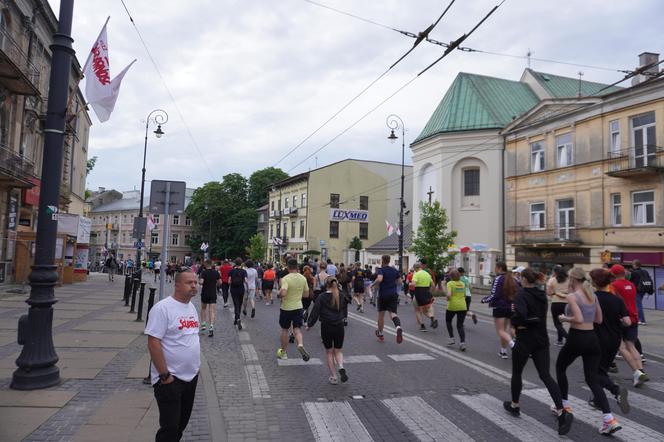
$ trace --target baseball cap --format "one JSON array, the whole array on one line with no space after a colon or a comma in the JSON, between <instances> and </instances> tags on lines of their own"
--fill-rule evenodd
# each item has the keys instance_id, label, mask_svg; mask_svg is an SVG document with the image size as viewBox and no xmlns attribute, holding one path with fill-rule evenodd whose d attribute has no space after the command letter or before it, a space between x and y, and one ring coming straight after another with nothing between
<instances>
[{"instance_id":1,"label":"baseball cap","mask_svg":"<svg viewBox=\"0 0 664 442\"><path fill-rule=\"evenodd\" d=\"M610 268L610 272L614 275L621 275L626 273L625 269L622 265L618 264L615 264Z\"/></svg>"}]
</instances>

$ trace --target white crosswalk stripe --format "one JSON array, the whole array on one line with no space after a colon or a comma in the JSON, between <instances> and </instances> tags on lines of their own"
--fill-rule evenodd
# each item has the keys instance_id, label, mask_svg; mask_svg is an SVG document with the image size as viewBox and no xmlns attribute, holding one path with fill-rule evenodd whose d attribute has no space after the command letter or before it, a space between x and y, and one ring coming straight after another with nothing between
<instances>
[{"instance_id":1,"label":"white crosswalk stripe","mask_svg":"<svg viewBox=\"0 0 664 442\"><path fill-rule=\"evenodd\" d=\"M644 384L646 388L647 388L659 391L660 392L664 392L664 383L652 382L648 382Z\"/></svg>"},{"instance_id":2,"label":"white crosswalk stripe","mask_svg":"<svg viewBox=\"0 0 664 442\"><path fill-rule=\"evenodd\" d=\"M652 415L661 419L664 408L664 402L654 399L642 394L635 392L634 389L630 389L628 393L628 401L631 408L638 408L640 412L644 412ZM618 406L614 402L610 401L610 405L612 409ZM589 387L583 387L584 390L590 392ZM606 397L611 398L610 392Z\"/></svg>"},{"instance_id":3,"label":"white crosswalk stripe","mask_svg":"<svg viewBox=\"0 0 664 442\"><path fill-rule=\"evenodd\" d=\"M276 359L279 366L291 366L312 365L322 365L321 359L317 358L312 358L308 361L305 361L299 358L295 358L289 359L284 360L280 359Z\"/></svg>"},{"instance_id":4,"label":"white crosswalk stripe","mask_svg":"<svg viewBox=\"0 0 664 442\"><path fill-rule=\"evenodd\" d=\"M452 422L441 414L419 397L403 397L382 400L382 402L392 413L401 422L416 436L419 441L439 441L443 440L458 441L472 441L473 439L460 429Z\"/></svg>"},{"instance_id":5,"label":"white crosswalk stripe","mask_svg":"<svg viewBox=\"0 0 664 442\"><path fill-rule=\"evenodd\" d=\"M371 363L382 362L381 359L374 355L352 355L348 356L344 355L344 363Z\"/></svg>"},{"instance_id":6,"label":"white crosswalk stripe","mask_svg":"<svg viewBox=\"0 0 664 442\"><path fill-rule=\"evenodd\" d=\"M452 395L454 398L464 404L472 410L480 414L510 434L515 438L522 441L540 441L561 438L555 430L527 415L522 412L519 418L513 417L504 411L501 400L487 394L481 394L473 396Z\"/></svg>"},{"instance_id":7,"label":"white crosswalk stripe","mask_svg":"<svg viewBox=\"0 0 664 442\"><path fill-rule=\"evenodd\" d=\"M348 402L307 402L302 405L313 434L316 441L345 442L369 442L373 441L371 436L361 421Z\"/></svg>"},{"instance_id":8,"label":"white crosswalk stripe","mask_svg":"<svg viewBox=\"0 0 664 442\"><path fill-rule=\"evenodd\" d=\"M432 360L436 359L432 356L427 354L421 353L415 353L411 354L396 354L388 355L389 358L397 362L410 361L417 361Z\"/></svg>"},{"instance_id":9,"label":"white crosswalk stripe","mask_svg":"<svg viewBox=\"0 0 664 442\"><path fill-rule=\"evenodd\" d=\"M656 431L624 417L621 416L617 419L623 428L613 435L616 439L627 441L651 442L664 441L664 434ZM573 408L573 413L576 420L583 422L598 428L601 424L602 415L600 411L594 410L584 401L573 396L569 396L569 400ZM546 389L523 390L523 395L530 397L544 404L549 407L552 401Z\"/></svg>"}]
</instances>

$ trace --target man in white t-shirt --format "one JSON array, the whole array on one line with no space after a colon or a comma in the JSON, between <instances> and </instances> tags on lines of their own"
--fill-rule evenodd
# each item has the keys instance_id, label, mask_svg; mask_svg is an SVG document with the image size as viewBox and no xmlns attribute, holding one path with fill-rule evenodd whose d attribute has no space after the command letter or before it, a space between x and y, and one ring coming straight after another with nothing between
<instances>
[{"instance_id":1,"label":"man in white t-shirt","mask_svg":"<svg viewBox=\"0 0 664 442\"><path fill-rule=\"evenodd\" d=\"M330 276L336 276L336 275L338 271L337 267L333 263L331 259L328 259L327 262L326 269L326 273Z\"/></svg>"},{"instance_id":2,"label":"man in white t-shirt","mask_svg":"<svg viewBox=\"0 0 664 442\"><path fill-rule=\"evenodd\" d=\"M156 435L156 440L173 441L180 440L189 420L193 406L200 364L199 319L196 309L190 301L197 293L197 277L192 271L186 271L177 274L175 278L175 291L173 295L160 301L150 310L148 322L145 332L148 337L148 349L152 360L151 378L160 414L159 421L160 427Z\"/></svg>"},{"instance_id":3,"label":"man in white t-shirt","mask_svg":"<svg viewBox=\"0 0 664 442\"><path fill-rule=\"evenodd\" d=\"M245 263L247 276L246 281L246 295L243 302L243 315L247 317L247 305L249 301L251 308L251 318L255 318L255 303L256 291L258 287L258 275L257 271L254 267L254 262L251 260L247 260Z\"/></svg>"},{"instance_id":4,"label":"man in white t-shirt","mask_svg":"<svg viewBox=\"0 0 664 442\"><path fill-rule=\"evenodd\" d=\"M158 260L154 261L154 281L156 282L158 277L159 277L161 270L162 263L160 259L156 259Z\"/></svg>"}]
</instances>

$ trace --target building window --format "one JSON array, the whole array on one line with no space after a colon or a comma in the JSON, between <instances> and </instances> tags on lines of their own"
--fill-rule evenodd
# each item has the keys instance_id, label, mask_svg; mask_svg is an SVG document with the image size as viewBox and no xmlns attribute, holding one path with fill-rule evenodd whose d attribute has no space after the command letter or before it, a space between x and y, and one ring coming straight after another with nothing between
<instances>
[{"instance_id":1,"label":"building window","mask_svg":"<svg viewBox=\"0 0 664 442\"><path fill-rule=\"evenodd\" d=\"M331 195L330 193L330 207L333 208L339 208L340 196L341 195L337 194L332 193Z\"/></svg>"},{"instance_id":2,"label":"building window","mask_svg":"<svg viewBox=\"0 0 664 442\"><path fill-rule=\"evenodd\" d=\"M151 244L156 245L160 244L159 243L159 234L156 232L152 232L151 235Z\"/></svg>"},{"instance_id":3,"label":"building window","mask_svg":"<svg viewBox=\"0 0 664 442\"><path fill-rule=\"evenodd\" d=\"M297 195L293 195L292 200L292 206L293 208L297 208L297 197L298 199Z\"/></svg>"},{"instance_id":4,"label":"building window","mask_svg":"<svg viewBox=\"0 0 664 442\"><path fill-rule=\"evenodd\" d=\"M329 233L329 237L332 238L338 238L339 236L339 222L337 221L330 221Z\"/></svg>"},{"instance_id":5,"label":"building window","mask_svg":"<svg viewBox=\"0 0 664 442\"><path fill-rule=\"evenodd\" d=\"M571 232L575 227L575 216L574 201L571 199L566 199L557 201L557 235L558 239L570 239Z\"/></svg>"},{"instance_id":6,"label":"building window","mask_svg":"<svg viewBox=\"0 0 664 442\"><path fill-rule=\"evenodd\" d=\"M368 234L369 236L368 229L368 223L359 223L359 238L364 240L368 239Z\"/></svg>"},{"instance_id":7,"label":"building window","mask_svg":"<svg viewBox=\"0 0 664 442\"><path fill-rule=\"evenodd\" d=\"M477 167L472 169L465 169L463 172L464 179L463 184L463 188L464 196L480 196L480 171Z\"/></svg>"},{"instance_id":8,"label":"building window","mask_svg":"<svg viewBox=\"0 0 664 442\"><path fill-rule=\"evenodd\" d=\"M154 224L159 224L160 222L160 215L158 214L154 214L153 216Z\"/></svg>"},{"instance_id":9,"label":"building window","mask_svg":"<svg viewBox=\"0 0 664 442\"><path fill-rule=\"evenodd\" d=\"M300 238L304 238L305 236L305 222L304 220L300 220Z\"/></svg>"},{"instance_id":10,"label":"building window","mask_svg":"<svg viewBox=\"0 0 664 442\"><path fill-rule=\"evenodd\" d=\"M180 216L178 215L173 215L172 222L173 225L179 225L180 223Z\"/></svg>"},{"instance_id":11,"label":"building window","mask_svg":"<svg viewBox=\"0 0 664 442\"><path fill-rule=\"evenodd\" d=\"M281 237L281 225L280 223L276 223L276 237Z\"/></svg>"},{"instance_id":12,"label":"building window","mask_svg":"<svg viewBox=\"0 0 664 442\"><path fill-rule=\"evenodd\" d=\"M283 236L284 238L288 237L287 228L287 224L285 221L283 224Z\"/></svg>"},{"instance_id":13,"label":"building window","mask_svg":"<svg viewBox=\"0 0 664 442\"><path fill-rule=\"evenodd\" d=\"M544 170L545 166L545 151L543 142L535 142L530 144L531 150L531 172L539 172Z\"/></svg>"},{"instance_id":14,"label":"building window","mask_svg":"<svg viewBox=\"0 0 664 442\"><path fill-rule=\"evenodd\" d=\"M622 214L621 195L620 193L611 194L611 221L613 226L622 226Z\"/></svg>"},{"instance_id":15,"label":"building window","mask_svg":"<svg viewBox=\"0 0 664 442\"><path fill-rule=\"evenodd\" d=\"M277 199L277 210L280 211L281 211L281 197L278 201Z\"/></svg>"},{"instance_id":16,"label":"building window","mask_svg":"<svg viewBox=\"0 0 664 442\"><path fill-rule=\"evenodd\" d=\"M183 245L188 245L190 243L191 235L184 235L184 242L185 244Z\"/></svg>"},{"instance_id":17,"label":"building window","mask_svg":"<svg viewBox=\"0 0 664 442\"><path fill-rule=\"evenodd\" d=\"M275 226L272 224L270 224L270 228L269 233L270 238L273 238L274 237L273 233L274 233L273 227Z\"/></svg>"},{"instance_id":18,"label":"building window","mask_svg":"<svg viewBox=\"0 0 664 442\"><path fill-rule=\"evenodd\" d=\"M274 208L274 200L272 200L271 203L271 211L272 211L276 210Z\"/></svg>"},{"instance_id":19,"label":"building window","mask_svg":"<svg viewBox=\"0 0 664 442\"><path fill-rule=\"evenodd\" d=\"M291 221L291 231L290 236L291 238L295 238L296 228L296 224L294 220L292 223Z\"/></svg>"},{"instance_id":20,"label":"building window","mask_svg":"<svg viewBox=\"0 0 664 442\"><path fill-rule=\"evenodd\" d=\"M187 217L185 219L185 226L190 226L192 225L192 221L191 218Z\"/></svg>"},{"instance_id":21,"label":"building window","mask_svg":"<svg viewBox=\"0 0 664 442\"><path fill-rule=\"evenodd\" d=\"M638 116L632 117L631 121L632 129L632 138L634 149L630 156L634 156L630 160L630 166L637 168L644 167L656 161L656 139L655 112L649 112Z\"/></svg>"},{"instance_id":22,"label":"building window","mask_svg":"<svg viewBox=\"0 0 664 442\"><path fill-rule=\"evenodd\" d=\"M301 197L301 207L307 207L307 196L306 194L302 194Z\"/></svg>"},{"instance_id":23,"label":"building window","mask_svg":"<svg viewBox=\"0 0 664 442\"><path fill-rule=\"evenodd\" d=\"M632 225L644 225L655 224L655 214L654 191L645 191L641 192L634 192L632 195L633 214Z\"/></svg>"},{"instance_id":24,"label":"building window","mask_svg":"<svg viewBox=\"0 0 664 442\"><path fill-rule=\"evenodd\" d=\"M284 199L284 209L289 208L289 198L287 197L285 198Z\"/></svg>"},{"instance_id":25,"label":"building window","mask_svg":"<svg viewBox=\"0 0 664 442\"><path fill-rule=\"evenodd\" d=\"M171 245L176 246L180 245L179 244L179 234L172 234L172 236Z\"/></svg>"},{"instance_id":26,"label":"building window","mask_svg":"<svg viewBox=\"0 0 664 442\"><path fill-rule=\"evenodd\" d=\"M369 210L369 197L367 196L360 196L360 205L359 209L362 210Z\"/></svg>"},{"instance_id":27,"label":"building window","mask_svg":"<svg viewBox=\"0 0 664 442\"><path fill-rule=\"evenodd\" d=\"M530 230L544 230L546 226L546 216L545 205L544 201L539 203L534 203L530 204Z\"/></svg>"},{"instance_id":28,"label":"building window","mask_svg":"<svg viewBox=\"0 0 664 442\"><path fill-rule=\"evenodd\" d=\"M556 149L557 161L558 167L566 167L572 165L573 159L573 152L572 133L565 133L567 134L560 135L556 137Z\"/></svg>"},{"instance_id":29,"label":"building window","mask_svg":"<svg viewBox=\"0 0 664 442\"><path fill-rule=\"evenodd\" d=\"M619 120L614 120L609 122L610 142L610 152L615 153L619 152L621 149L620 125Z\"/></svg>"}]
</instances>

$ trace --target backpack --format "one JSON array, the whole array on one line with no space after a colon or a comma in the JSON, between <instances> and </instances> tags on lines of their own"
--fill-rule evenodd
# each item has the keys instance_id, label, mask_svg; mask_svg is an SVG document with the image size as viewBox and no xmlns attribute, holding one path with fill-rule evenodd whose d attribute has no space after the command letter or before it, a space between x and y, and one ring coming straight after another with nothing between
<instances>
[{"instance_id":1,"label":"backpack","mask_svg":"<svg viewBox=\"0 0 664 442\"><path fill-rule=\"evenodd\" d=\"M244 277L243 279L241 269L237 268L232 271L231 276L231 287L238 288L243 286L244 284Z\"/></svg>"},{"instance_id":2,"label":"backpack","mask_svg":"<svg viewBox=\"0 0 664 442\"><path fill-rule=\"evenodd\" d=\"M637 292L640 293L653 294L654 292L653 283L649 273L642 269L638 269L639 273L641 277L639 283L637 287Z\"/></svg>"}]
</instances>

